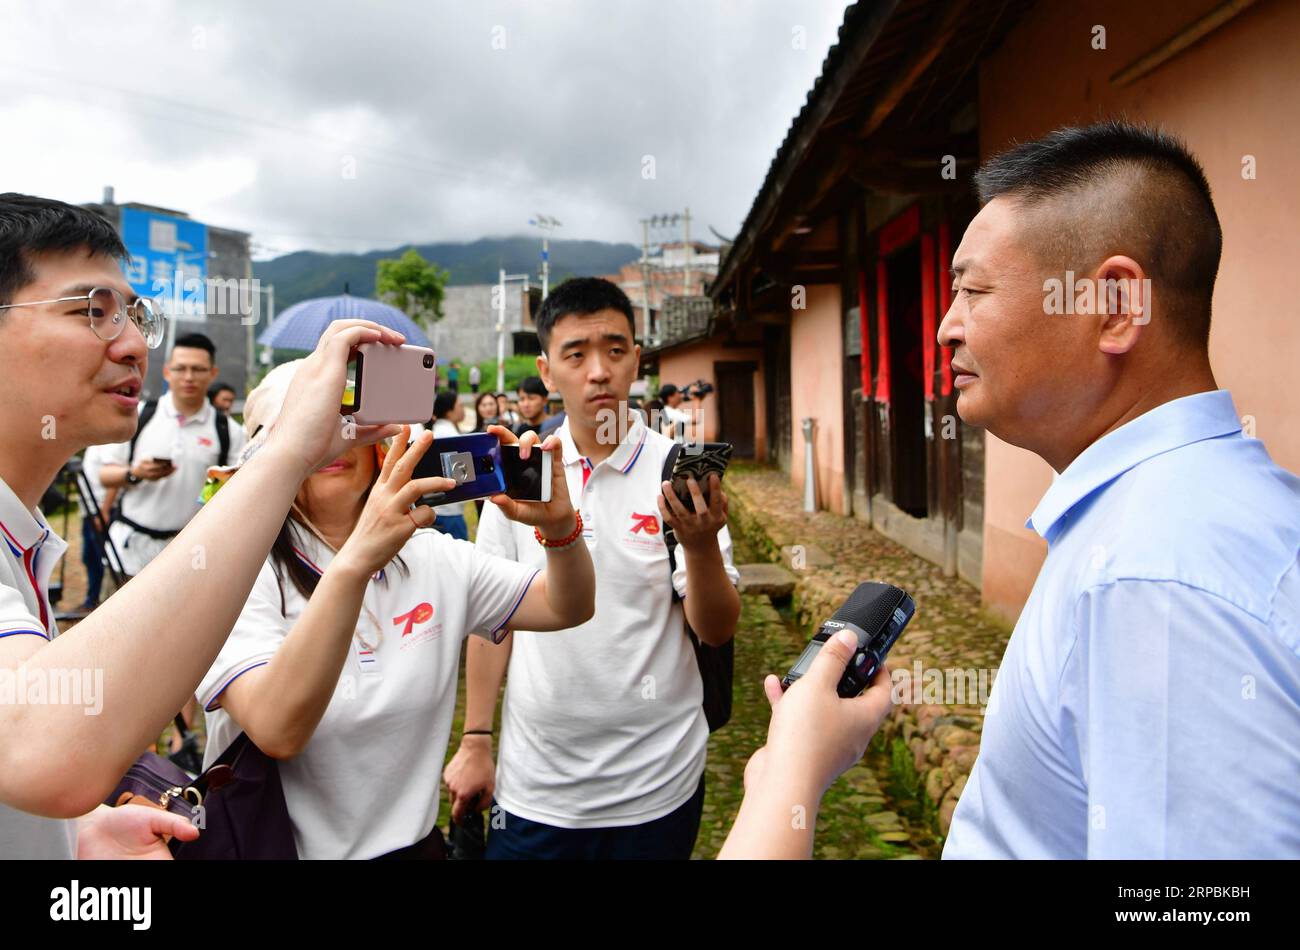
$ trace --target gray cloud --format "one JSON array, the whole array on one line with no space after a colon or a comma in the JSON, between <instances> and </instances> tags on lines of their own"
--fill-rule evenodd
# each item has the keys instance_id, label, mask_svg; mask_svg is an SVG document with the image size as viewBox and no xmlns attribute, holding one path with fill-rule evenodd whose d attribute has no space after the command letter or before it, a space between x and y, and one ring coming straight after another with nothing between
<instances>
[{"instance_id":1,"label":"gray cloud","mask_svg":"<svg viewBox=\"0 0 1300 950\"><path fill-rule=\"evenodd\" d=\"M81 201L97 197L102 184L116 184L119 198L178 207L210 223L251 230L265 252L297 249L354 250L421 240L457 240L527 231L527 217L539 210L564 220L563 237L637 241L641 216L690 206L699 237L710 223L726 234L736 231L786 130L817 74L843 14L844 2L630 2L403 2L65 3L0 2L13 56L0 64L0 120L11 143L4 158L6 187ZM643 156L654 158L656 178L642 178ZM806 34L806 49L794 48L795 29Z\"/></svg>"}]
</instances>

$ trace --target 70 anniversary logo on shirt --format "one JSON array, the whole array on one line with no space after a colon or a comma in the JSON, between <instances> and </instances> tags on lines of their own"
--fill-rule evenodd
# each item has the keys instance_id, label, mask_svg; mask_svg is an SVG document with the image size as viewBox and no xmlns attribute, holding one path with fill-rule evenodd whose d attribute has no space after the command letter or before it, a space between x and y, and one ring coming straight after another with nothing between
<instances>
[{"instance_id":1,"label":"70 anniversary logo on shirt","mask_svg":"<svg viewBox=\"0 0 1300 950\"><path fill-rule=\"evenodd\" d=\"M401 627L401 635L400 648L405 649L438 638L443 633L443 625L439 622L433 623L434 611L432 605L427 602L422 602L409 611L393 618L392 625Z\"/></svg>"}]
</instances>

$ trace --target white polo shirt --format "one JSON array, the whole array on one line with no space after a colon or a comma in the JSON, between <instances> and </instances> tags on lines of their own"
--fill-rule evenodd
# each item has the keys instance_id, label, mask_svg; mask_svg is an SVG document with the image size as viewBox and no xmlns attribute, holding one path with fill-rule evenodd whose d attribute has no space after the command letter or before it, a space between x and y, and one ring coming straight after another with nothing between
<instances>
[{"instance_id":1,"label":"white polo shirt","mask_svg":"<svg viewBox=\"0 0 1300 950\"><path fill-rule=\"evenodd\" d=\"M121 513L127 518L149 528L164 531L178 531L186 525L199 508L199 497L206 480L208 468L218 463L220 447L216 429L217 410L205 399L199 412L189 417L180 415L169 391L159 398L157 409L136 440L134 459L169 458L177 469L165 478L125 487L120 496ZM119 552L127 575L136 575L165 547L168 539L154 539L117 520L110 528L110 535ZM103 447L101 464L130 465L130 442ZM236 458L245 440L242 427L229 420L230 446L228 459Z\"/></svg>"},{"instance_id":2,"label":"white polo shirt","mask_svg":"<svg viewBox=\"0 0 1300 950\"><path fill-rule=\"evenodd\" d=\"M59 634L47 592L50 573L67 548L65 541L53 532L39 510L26 508L4 481L0 478L0 534L2 541L0 555L0 638L34 636L48 641ZM0 858L70 859L76 855L76 822L32 815L0 804Z\"/></svg>"},{"instance_id":3,"label":"white polo shirt","mask_svg":"<svg viewBox=\"0 0 1300 950\"><path fill-rule=\"evenodd\" d=\"M462 641L471 633L499 640L538 570L487 555L470 544L426 528L415 533L400 553L406 572L394 564L368 586L364 602L383 630L380 637L364 609L357 626L372 652L354 638L332 699L302 754L278 764L299 856L305 859L371 858L415 843L430 833L437 818L441 775L454 712ZM208 712L207 768L240 734L241 728L220 706L221 692L241 674L268 663L307 606L287 575L283 582L285 613L281 614L281 589L268 559L226 643L196 694ZM313 536L295 526L296 550L303 564L320 573L333 554Z\"/></svg>"},{"instance_id":4,"label":"white polo shirt","mask_svg":"<svg viewBox=\"0 0 1300 950\"><path fill-rule=\"evenodd\" d=\"M582 512L585 538L597 570L594 618L578 627L539 636L515 635L509 664L496 777L496 799L507 812L552 826L571 828L630 826L649 822L673 812L695 793L704 768L708 729L702 706L702 684L691 642L685 632L683 606L671 598L668 560L657 504L662 470L673 441L649 430L637 413L618 449L593 468L578 452L567 421L558 431L572 504ZM536 566L545 564L545 553L529 528L507 520L494 505L486 505L479 524L477 544L486 551ZM740 579L732 563L730 534L724 525L717 538L731 583ZM686 553L679 545L673 586L686 597Z\"/></svg>"}]
</instances>

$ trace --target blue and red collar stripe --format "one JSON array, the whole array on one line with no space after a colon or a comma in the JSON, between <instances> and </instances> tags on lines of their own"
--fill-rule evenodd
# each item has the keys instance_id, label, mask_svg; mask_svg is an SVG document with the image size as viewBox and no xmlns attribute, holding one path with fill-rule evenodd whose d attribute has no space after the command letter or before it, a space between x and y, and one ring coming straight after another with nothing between
<instances>
[{"instance_id":1,"label":"blue and red collar stripe","mask_svg":"<svg viewBox=\"0 0 1300 950\"><path fill-rule=\"evenodd\" d=\"M641 438L635 450L630 459L625 466L620 469L621 473L626 474L636 462L644 447L646 437L644 429L641 433Z\"/></svg>"},{"instance_id":2,"label":"blue and red collar stripe","mask_svg":"<svg viewBox=\"0 0 1300 950\"><path fill-rule=\"evenodd\" d=\"M4 534L6 541L15 557L22 557L26 550L18 543L16 539L4 524L0 521L0 530Z\"/></svg>"}]
</instances>

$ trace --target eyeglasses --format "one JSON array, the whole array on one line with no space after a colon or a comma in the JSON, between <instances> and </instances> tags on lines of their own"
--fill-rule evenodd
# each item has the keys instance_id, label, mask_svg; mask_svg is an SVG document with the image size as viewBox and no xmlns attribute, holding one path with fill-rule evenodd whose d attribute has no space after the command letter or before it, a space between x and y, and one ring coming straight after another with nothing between
<instances>
[{"instance_id":1,"label":"eyeglasses","mask_svg":"<svg viewBox=\"0 0 1300 950\"><path fill-rule=\"evenodd\" d=\"M129 318L139 330L148 348L155 349L161 344L164 336L164 316L149 298L139 297L129 306L121 293L111 288L94 288L88 294L46 300L21 302L0 306L0 311L15 308L65 302L87 301L86 313L92 330L102 341L111 342L121 335Z\"/></svg>"}]
</instances>

